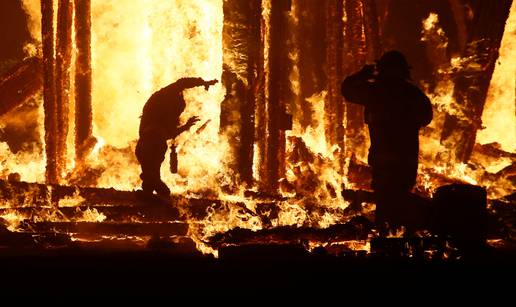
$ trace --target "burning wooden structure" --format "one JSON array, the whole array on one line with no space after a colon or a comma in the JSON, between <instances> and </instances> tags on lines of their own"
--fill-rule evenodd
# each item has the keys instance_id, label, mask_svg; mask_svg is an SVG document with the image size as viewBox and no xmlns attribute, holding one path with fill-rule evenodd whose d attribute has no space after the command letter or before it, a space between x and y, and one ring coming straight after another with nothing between
<instances>
[{"instance_id":1,"label":"burning wooden structure","mask_svg":"<svg viewBox=\"0 0 516 307\"><path fill-rule=\"evenodd\" d=\"M113 12L117 9L108 5L95 9L95 0L41 0L40 56L29 58L3 75L0 81L0 115L9 116L8 112L42 91L44 115L45 180L31 184L16 181L15 170L4 170L6 180L0 182L3 199L11 205L1 209L1 215L15 229L30 235L55 233L87 236L122 237L174 236L182 240L193 236L199 248L209 249L243 242L304 240L313 242L344 241L367 241L371 224L352 216L371 214L368 186L369 171L366 161L368 138L361 107L345 103L340 93L340 83L345 76L374 61L387 49L401 49L413 63L425 57L427 76L414 76L433 98L437 120L423 135L428 144L439 143L439 149L423 153L418 192L428 198L438 186L458 182L487 186L490 198L502 199L515 191L514 153L495 145L478 145L476 139L496 63L509 16L516 14L512 0L489 3L470 0L450 0L440 4L414 3L416 23L406 32L398 33L406 24L399 2L384 0L326 0L321 2L305 0L207 0L188 4L150 7L134 3L127 15L144 9L147 20L132 30L144 56L133 59L143 80L135 90L128 88L136 83L123 83L124 89L140 99L140 108L149 94L179 77L191 74L204 74L221 80L221 86L206 96L194 93L189 101L208 101L184 112L206 112L206 131L182 138L185 150L180 153L180 177L166 177L167 183L184 187L182 196L174 200L175 206L142 207L135 193L121 190L137 189L139 169L133 156L137 117L114 116L101 123L96 108L105 108L102 117L110 115L110 100L136 110L117 89L105 90L114 77L125 73L112 73L109 66L118 64L110 37L96 27L130 29L125 23L113 25L102 11ZM181 32L170 31L170 40L160 41L161 19L169 21L182 14L187 15ZM114 123L122 127L126 121L130 136L115 146L117 130L109 136L101 134ZM175 59L165 48L176 41L191 53L199 53L199 60L189 53ZM493 161L504 166L496 171L488 171ZM445 91L438 87L444 83L454 85ZM454 102L441 102L448 93ZM174 61L187 63L181 70ZM66 201L74 203L71 207L63 206ZM71 187L75 182L85 187ZM212 58L219 62L206 64Z\"/></svg>"}]
</instances>

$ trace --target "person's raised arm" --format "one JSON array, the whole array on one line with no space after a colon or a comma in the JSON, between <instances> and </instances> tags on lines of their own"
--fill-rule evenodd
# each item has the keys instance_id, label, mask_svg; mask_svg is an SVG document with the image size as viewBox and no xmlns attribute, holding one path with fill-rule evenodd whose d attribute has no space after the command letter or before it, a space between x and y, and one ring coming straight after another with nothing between
<instances>
[{"instance_id":1,"label":"person's raised arm","mask_svg":"<svg viewBox=\"0 0 516 307\"><path fill-rule=\"evenodd\" d=\"M370 80L374 77L374 73L375 69L374 65L365 65L361 70L347 77L343 82L341 86L341 92L345 99L349 102L361 104L366 104L370 93Z\"/></svg>"},{"instance_id":2,"label":"person's raised arm","mask_svg":"<svg viewBox=\"0 0 516 307\"><path fill-rule=\"evenodd\" d=\"M209 87L210 86L215 84L219 81L215 79L207 81L201 78L197 78L187 77L186 78L182 78L178 80L174 83L176 87L180 90L182 90L196 87L200 86L204 86L207 91Z\"/></svg>"}]
</instances>

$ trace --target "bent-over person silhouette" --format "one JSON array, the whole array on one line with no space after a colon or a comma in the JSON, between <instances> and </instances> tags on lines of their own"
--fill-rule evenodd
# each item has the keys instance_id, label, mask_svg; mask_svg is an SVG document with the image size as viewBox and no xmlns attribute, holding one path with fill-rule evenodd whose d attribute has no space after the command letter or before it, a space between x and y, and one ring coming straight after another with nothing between
<instances>
[{"instance_id":1,"label":"bent-over person silhouette","mask_svg":"<svg viewBox=\"0 0 516 307\"><path fill-rule=\"evenodd\" d=\"M207 91L211 85L217 84L217 80L206 81L201 78L182 78L156 92L149 98L144 107L142 112L139 130L139 138L135 152L137 159L141 166L142 172L140 176L142 180L142 188L144 196L152 196L155 190L158 195L165 197L170 197L170 190L166 184L161 180L160 173L161 164L164 160L167 148L167 141L176 137L182 133L188 130L200 120L197 116L190 117L184 125L180 126L179 122L181 113L185 110L186 104L183 95L183 90L200 86L204 86Z\"/></svg>"}]
</instances>

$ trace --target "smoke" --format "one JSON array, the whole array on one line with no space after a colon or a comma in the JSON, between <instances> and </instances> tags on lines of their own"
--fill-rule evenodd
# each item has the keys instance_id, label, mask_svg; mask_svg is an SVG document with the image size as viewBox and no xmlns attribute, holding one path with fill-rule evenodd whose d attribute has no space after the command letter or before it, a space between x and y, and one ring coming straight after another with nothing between
<instances>
[{"instance_id":1,"label":"smoke","mask_svg":"<svg viewBox=\"0 0 516 307\"><path fill-rule=\"evenodd\" d=\"M36 56L39 52L39 47L41 44L41 13L40 0L21 0L22 7L26 14L28 18L28 22L27 26L31 36L31 41L26 43L24 47L24 51L26 56Z\"/></svg>"}]
</instances>

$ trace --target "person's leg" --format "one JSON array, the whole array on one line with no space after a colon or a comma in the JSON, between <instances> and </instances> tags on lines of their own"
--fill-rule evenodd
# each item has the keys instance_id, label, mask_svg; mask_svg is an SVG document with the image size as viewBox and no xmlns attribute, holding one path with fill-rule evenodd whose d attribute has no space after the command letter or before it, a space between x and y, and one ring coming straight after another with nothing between
<instances>
[{"instance_id":1,"label":"person's leg","mask_svg":"<svg viewBox=\"0 0 516 307\"><path fill-rule=\"evenodd\" d=\"M372 187L374 191L376 202L376 212L375 217L377 226L382 234L388 234L389 230L394 230L403 225L404 217L406 213L404 210L407 200L406 194L401 186L400 182L402 175L398 166L390 164L376 166L373 170Z\"/></svg>"},{"instance_id":2,"label":"person's leg","mask_svg":"<svg viewBox=\"0 0 516 307\"><path fill-rule=\"evenodd\" d=\"M161 180L158 180L160 181L156 183L155 190L156 191L158 195L165 197L170 197L171 192L167 185Z\"/></svg>"},{"instance_id":3,"label":"person's leg","mask_svg":"<svg viewBox=\"0 0 516 307\"><path fill-rule=\"evenodd\" d=\"M149 145L145 143L142 139L139 139L136 147L135 154L138 161L140 163L141 171L140 177L142 181L142 190L144 196L149 197L153 195L154 188L152 181L152 163L150 163L149 155L148 151Z\"/></svg>"},{"instance_id":4,"label":"person's leg","mask_svg":"<svg viewBox=\"0 0 516 307\"><path fill-rule=\"evenodd\" d=\"M162 149L162 144L151 139L146 141L139 140L136 149L136 156L141 166L142 172L140 176L142 180L142 189L145 195L152 196L154 191L161 193L165 190L163 186L165 186L168 191L168 187L161 181L160 174L160 170L161 164L164 158L164 153ZM166 149L166 142L165 144L165 151Z\"/></svg>"},{"instance_id":5,"label":"person's leg","mask_svg":"<svg viewBox=\"0 0 516 307\"><path fill-rule=\"evenodd\" d=\"M154 163L147 163L141 163L142 172L141 176L142 182L142 189L145 195L152 196L154 191L157 191L162 183L160 177L160 167Z\"/></svg>"},{"instance_id":6,"label":"person's leg","mask_svg":"<svg viewBox=\"0 0 516 307\"><path fill-rule=\"evenodd\" d=\"M390 204L388 194L388 178L386 178L386 171L384 167L377 166L372 168L372 182L371 186L374 191L375 201L376 205L375 216L375 223L381 236L386 236L388 233L388 215L390 208Z\"/></svg>"},{"instance_id":7,"label":"person's leg","mask_svg":"<svg viewBox=\"0 0 516 307\"><path fill-rule=\"evenodd\" d=\"M140 140L138 144L137 143L136 154L137 158L141 165L142 171L141 177L142 181L142 189L145 195L152 196L155 190L160 196L170 196L170 191L166 184L160 179L160 169L166 153L167 147L166 141L152 138L144 142Z\"/></svg>"}]
</instances>

